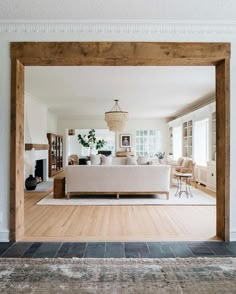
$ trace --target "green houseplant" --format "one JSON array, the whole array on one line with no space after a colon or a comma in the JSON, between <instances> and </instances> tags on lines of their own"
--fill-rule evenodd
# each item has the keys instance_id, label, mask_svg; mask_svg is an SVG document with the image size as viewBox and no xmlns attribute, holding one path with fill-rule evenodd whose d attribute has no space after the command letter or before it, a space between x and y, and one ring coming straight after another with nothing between
<instances>
[{"instance_id":1,"label":"green houseplant","mask_svg":"<svg viewBox=\"0 0 236 294\"><path fill-rule=\"evenodd\" d=\"M95 146L96 150L103 148L103 147L106 143L107 142L103 139L99 140L96 138L96 133L94 129L91 129L88 134L89 135L84 135L78 134L78 140L80 144L84 147L90 148L90 152Z\"/></svg>"},{"instance_id":2,"label":"green houseplant","mask_svg":"<svg viewBox=\"0 0 236 294\"><path fill-rule=\"evenodd\" d=\"M164 160L165 152L159 152L156 154L154 155L157 156L159 160L160 163L162 164L164 162L163 158Z\"/></svg>"}]
</instances>

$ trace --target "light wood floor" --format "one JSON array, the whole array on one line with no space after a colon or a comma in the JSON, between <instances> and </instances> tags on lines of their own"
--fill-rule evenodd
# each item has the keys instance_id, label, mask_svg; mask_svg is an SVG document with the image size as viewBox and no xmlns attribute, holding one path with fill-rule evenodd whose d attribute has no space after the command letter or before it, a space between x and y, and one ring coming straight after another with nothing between
<instances>
[{"instance_id":1,"label":"light wood floor","mask_svg":"<svg viewBox=\"0 0 236 294\"><path fill-rule=\"evenodd\" d=\"M25 236L24 240L29 241L172 241L176 241L217 240L216 235L216 206L39 206L35 204L48 193L31 192L25 194Z\"/></svg>"}]
</instances>

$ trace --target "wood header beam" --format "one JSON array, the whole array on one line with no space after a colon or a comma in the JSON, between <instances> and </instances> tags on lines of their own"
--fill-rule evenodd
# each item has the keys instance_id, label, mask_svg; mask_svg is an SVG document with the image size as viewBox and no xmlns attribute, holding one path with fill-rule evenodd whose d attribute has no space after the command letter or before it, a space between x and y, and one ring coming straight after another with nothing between
<instances>
[{"instance_id":1,"label":"wood header beam","mask_svg":"<svg viewBox=\"0 0 236 294\"><path fill-rule=\"evenodd\" d=\"M23 64L28 66L71 65L101 65L105 66L118 65L139 66L158 65L215 65L218 61L230 57L230 43L169 43L147 42L19 42L13 42L11 45L11 59L20 59Z\"/></svg>"}]
</instances>

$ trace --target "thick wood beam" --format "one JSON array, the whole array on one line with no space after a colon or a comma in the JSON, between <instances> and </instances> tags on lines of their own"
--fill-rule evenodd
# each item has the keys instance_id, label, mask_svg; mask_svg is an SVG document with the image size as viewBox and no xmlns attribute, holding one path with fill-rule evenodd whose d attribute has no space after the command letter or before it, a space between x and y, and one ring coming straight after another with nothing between
<instances>
[{"instance_id":1,"label":"thick wood beam","mask_svg":"<svg viewBox=\"0 0 236 294\"><path fill-rule=\"evenodd\" d=\"M54 65L100 65L104 66L119 65L119 66L126 65L134 66L141 65L147 66L156 65L208 65L214 65L220 60L230 56L230 43L168 43L146 42L47 42L25 42L23 43L15 42L11 44L11 57L20 59L23 64L28 66L37 65L43 66Z\"/></svg>"},{"instance_id":2,"label":"thick wood beam","mask_svg":"<svg viewBox=\"0 0 236 294\"><path fill-rule=\"evenodd\" d=\"M11 240L20 240L24 235L24 66L19 60L13 59L11 63L11 137L10 178L10 236Z\"/></svg>"},{"instance_id":3,"label":"thick wood beam","mask_svg":"<svg viewBox=\"0 0 236 294\"><path fill-rule=\"evenodd\" d=\"M230 214L229 216L230 208L229 210L230 202L230 190L229 192L230 186L230 62L228 58L216 65L216 131L217 153L217 221L217 236L225 240L229 240L229 226Z\"/></svg>"},{"instance_id":4,"label":"thick wood beam","mask_svg":"<svg viewBox=\"0 0 236 294\"><path fill-rule=\"evenodd\" d=\"M230 112L229 105L229 85L230 75L229 71L230 43L168 43L146 42L13 42L11 46L12 73L11 82L11 102L12 106L11 119L11 205L10 220L11 240L20 240L24 234L24 151L25 147L24 142L24 66L61 66L68 65L75 66L80 65L91 66L95 65L100 66L121 66L125 65L134 66L170 66L180 66L187 65L191 66L206 65L216 65L216 103L217 107L216 111L217 125L217 232L218 236L225 240L229 240L229 181L230 177L229 162L230 158L229 147L229 125L230 127L229 116Z\"/></svg>"}]
</instances>

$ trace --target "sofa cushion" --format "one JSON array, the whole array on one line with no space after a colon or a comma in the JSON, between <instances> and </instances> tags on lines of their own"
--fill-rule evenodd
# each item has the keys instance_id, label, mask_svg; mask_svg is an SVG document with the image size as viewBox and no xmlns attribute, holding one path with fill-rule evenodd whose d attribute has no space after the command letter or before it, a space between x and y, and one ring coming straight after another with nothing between
<instances>
[{"instance_id":1,"label":"sofa cushion","mask_svg":"<svg viewBox=\"0 0 236 294\"><path fill-rule=\"evenodd\" d=\"M137 158L137 156L127 156L127 165L138 165Z\"/></svg>"},{"instance_id":2,"label":"sofa cushion","mask_svg":"<svg viewBox=\"0 0 236 294\"><path fill-rule=\"evenodd\" d=\"M112 156L109 156L101 155L101 165L112 165Z\"/></svg>"},{"instance_id":3,"label":"sofa cushion","mask_svg":"<svg viewBox=\"0 0 236 294\"><path fill-rule=\"evenodd\" d=\"M112 165L117 165L115 166L120 165L126 165L127 163L127 158L125 157L112 157Z\"/></svg>"},{"instance_id":4,"label":"sofa cushion","mask_svg":"<svg viewBox=\"0 0 236 294\"><path fill-rule=\"evenodd\" d=\"M96 155L91 154L90 157L91 165L100 165L101 163L101 155L100 154Z\"/></svg>"},{"instance_id":5,"label":"sofa cushion","mask_svg":"<svg viewBox=\"0 0 236 294\"><path fill-rule=\"evenodd\" d=\"M150 165L160 165L160 163L159 158L151 158L148 163Z\"/></svg>"},{"instance_id":6,"label":"sofa cushion","mask_svg":"<svg viewBox=\"0 0 236 294\"><path fill-rule=\"evenodd\" d=\"M149 161L150 160L149 155L145 155L143 156L139 155L137 161L139 165L147 165Z\"/></svg>"}]
</instances>

